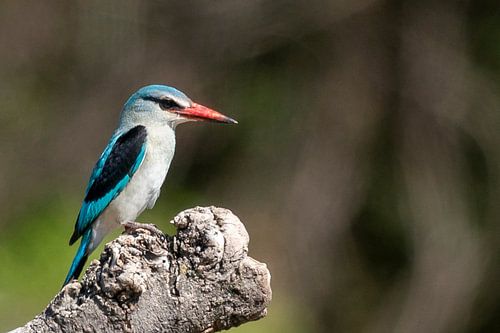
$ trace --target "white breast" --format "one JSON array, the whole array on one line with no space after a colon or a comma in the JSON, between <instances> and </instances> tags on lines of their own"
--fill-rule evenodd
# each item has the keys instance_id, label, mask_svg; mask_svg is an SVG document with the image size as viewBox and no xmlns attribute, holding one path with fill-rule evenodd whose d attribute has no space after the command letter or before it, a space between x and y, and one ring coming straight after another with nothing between
<instances>
[{"instance_id":1,"label":"white breast","mask_svg":"<svg viewBox=\"0 0 500 333\"><path fill-rule=\"evenodd\" d=\"M159 195L161 187L163 183L174 155L175 147L175 131L168 126L162 126L160 127L148 127L147 131L146 152L144 160L125 188L112 202L99 219L110 227L109 223L118 224L127 221L134 221L141 214L144 209L153 207Z\"/></svg>"}]
</instances>

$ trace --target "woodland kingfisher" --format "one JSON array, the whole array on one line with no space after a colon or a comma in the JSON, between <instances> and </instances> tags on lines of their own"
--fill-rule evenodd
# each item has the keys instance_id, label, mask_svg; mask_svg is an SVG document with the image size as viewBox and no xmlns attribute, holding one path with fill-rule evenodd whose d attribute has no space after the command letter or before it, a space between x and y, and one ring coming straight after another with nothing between
<instances>
[{"instance_id":1,"label":"woodland kingfisher","mask_svg":"<svg viewBox=\"0 0 500 333\"><path fill-rule=\"evenodd\" d=\"M208 120L223 123L236 124L236 121L218 112L194 102L183 93L175 88L163 85L149 85L138 90L124 104L117 127L107 145L93 169L69 244L71 245L81 238L80 244L63 285L78 278L90 253L98 246L108 232L121 225L126 226L134 221L146 208L150 209L154 206L174 155L175 145L175 130L177 125L191 121Z\"/></svg>"}]
</instances>

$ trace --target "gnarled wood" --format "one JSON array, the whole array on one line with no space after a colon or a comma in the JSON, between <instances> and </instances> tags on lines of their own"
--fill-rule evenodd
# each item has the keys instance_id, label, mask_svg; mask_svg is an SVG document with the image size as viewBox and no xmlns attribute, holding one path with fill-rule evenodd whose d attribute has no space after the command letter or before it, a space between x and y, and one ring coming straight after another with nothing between
<instances>
[{"instance_id":1,"label":"gnarled wood","mask_svg":"<svg viewBox=\"0 0 500 333\"><path fill-rule=\"evenodd\" d=\"M213 207L196 207L179 213L172 222L178 228L176 236L167 236L153 227L134 229L107 244L99 260L94 260L90 265L81 282L73 282L64 287L43 312L24 326L12 331L17 333L42 332L215 332L261 318L266 315L268 305L271 299L270 274L266 266L247 256L249 238L244 226L236 216L226 209Z\"/></svg>"}]
</instances>

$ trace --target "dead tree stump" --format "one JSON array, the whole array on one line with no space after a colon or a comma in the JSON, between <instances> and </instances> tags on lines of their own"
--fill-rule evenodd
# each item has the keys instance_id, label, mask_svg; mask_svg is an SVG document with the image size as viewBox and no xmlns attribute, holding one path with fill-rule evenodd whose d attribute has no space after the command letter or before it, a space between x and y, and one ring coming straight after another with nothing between
<instances>
[{"instance_id":1,"label":"dead tree stump","mask_svg":"<svg viewBox=\"0 0 500 333\"><path fill-rule=\"evenodd\" d=\"M270 274L266 265L247 256L249 236L240 220L227 209L212 207L197 207L180 212L171 222L178 228L176 236L167 236L155 228L139 228L121 236L106 245L100 259L92 262L81 281L68 284L57 294L44 311L24 326L11 331L17 333L38 332L139 332L204 333L224 330L265 316L271 299Z\"/></svg>"}]
</instances>

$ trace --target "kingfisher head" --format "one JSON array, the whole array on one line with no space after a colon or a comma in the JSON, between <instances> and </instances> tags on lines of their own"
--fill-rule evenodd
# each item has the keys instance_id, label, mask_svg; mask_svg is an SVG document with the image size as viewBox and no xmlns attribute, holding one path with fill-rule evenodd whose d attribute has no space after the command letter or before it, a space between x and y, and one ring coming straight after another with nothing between
<instances>
[{"instance_id":1,"label":"kingfisher head","mask_svg":"<svg viewBox=\"0 0 500 333\"><path fill-rule=\"evenodd\" d=\"M140 122L144 125L162 125L169 124L172 128L181 123L191 121L210 121L235 124L237 121L209 108L194 102L182 92L172 87L163 85L149 85L139 89L128 99L124 106L121 117L121 121L135 124Z\"/></svg>"}]
</instances>

